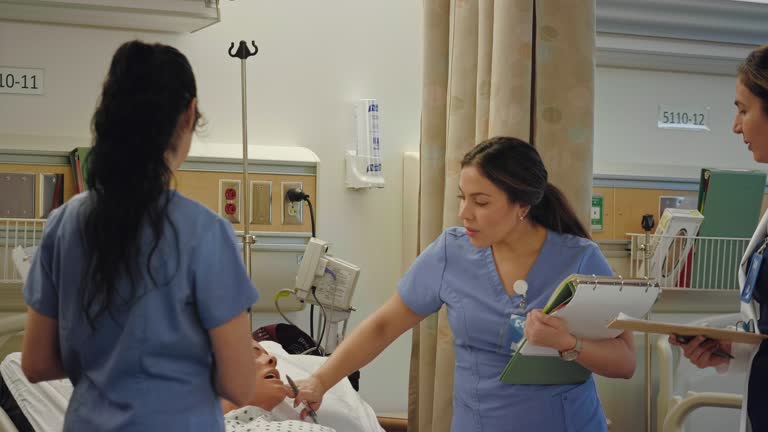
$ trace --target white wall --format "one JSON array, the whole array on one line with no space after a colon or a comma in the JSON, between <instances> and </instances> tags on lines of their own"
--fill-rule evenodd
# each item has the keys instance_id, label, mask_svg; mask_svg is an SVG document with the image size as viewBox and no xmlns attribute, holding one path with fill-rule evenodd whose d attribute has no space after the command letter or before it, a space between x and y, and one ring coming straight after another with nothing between
<instances>
[{"instance_id":1,"label":"white wall","mask_svg":"<svg viewBox=\"0 0 768 432\"><path fill-rule=\"evenodd\" d=\"M363 267L353 304L358 308L351 320L352 328L376 309L393 293L401 272L402 181L402 152L418 151L421 87L421 3L411 0L336 0L332 2L255 0L221 1L222 22L195 34L179 35L143 34L120 31L0 22L0 65L46 69L46 96L0 95L0 145L41 149L50 148L65 150L89 143L89 123L112 53L122 42L135 38L172 44L188 56L198 79L200 107L209 124L199 140L215 146L241 144L240 63L226 54L230 41L255 40L261 51L248 61L249 144L262 145L288 145L309 147L322 160L318 178L318 237L334 242L333 253ZM358 192L345 189L343 175L343 150L352 137L352 101L361 98L377 98L382 108L382 147L387 185L384 189ZM411 335L406 335L362 371L361 392L378 413L407 411L407 388ZM279 321L275 316L258 317L257 324Z\"/></svg>"},{"instance_id":2,"label":"white wall","mask_svg":"<svg viewBox=\"0 0 768 432\"><path fill-rule=\"evenodd\" d=\"M599 67L596 74L596 97L594 163L594 172L598 174L610 174L699 178L701 167L749 169L765 169L754 162L741 137L731 132L735 111L734 105L735 77ZM710 132L700 132L657 129L657 112L659 104L677 106L710 106Z\"/></svg>"}]
</instances>

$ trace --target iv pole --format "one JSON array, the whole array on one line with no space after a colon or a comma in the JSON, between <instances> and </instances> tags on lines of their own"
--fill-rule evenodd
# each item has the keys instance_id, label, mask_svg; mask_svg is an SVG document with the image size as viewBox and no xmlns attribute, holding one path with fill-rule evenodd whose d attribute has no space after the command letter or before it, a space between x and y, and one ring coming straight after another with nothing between
<instances>
[{"instance_id":1,"label":"iv pole","mask_svg":"<svg viewBox=\"0 0 768 432\"><path fill-rule=\"evenodd\" d=\"M246 80L246 62L247 58L258 54L258 48L254 41L251 42L253 49L252 53L245 40L240 40L237 51L233 53L235 42L231 43L228 52L231 57L235 57L241 60L242 123L243 155L243 185L242 189L243 203L241 210L243 229L243 255L245 266L249 279L252 278L251 246L256 243L255 236L249 233L248 197L249 186L248 179L248 154L247 131L247 103ZM253 331L252 313L252 308L248 307L250 330Z\"/></svg>"}]
</instances>

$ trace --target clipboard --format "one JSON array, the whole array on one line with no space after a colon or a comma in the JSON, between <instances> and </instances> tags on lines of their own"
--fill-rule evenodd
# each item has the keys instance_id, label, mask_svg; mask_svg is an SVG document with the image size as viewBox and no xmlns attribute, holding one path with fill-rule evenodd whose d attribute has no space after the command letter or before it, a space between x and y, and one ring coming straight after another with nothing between
<instances>
[{"instance_id":1,"label":"clipboard","mask_svg":"<svg viewBox=\"0 0 768 432\"><path fill-rule=\"evenodd\" d=\"M624 330L608 327L615 317L624 311L644 316L657 300L661 291L657 282L647 279L624 279L620 277L602 277L583 275L571 275L562 281L552 295L542 311L547 314L560 317L568 322L570 331L577 336L588 339L609 339L617 337ZM523 339L499 378L503 383L512 384L554 385L583 383L591 376L592 372L575 362L567 362L561 359L558 352L551 348L534 346Z\"/></svg>"},{"instance_id":2,"label":"clipboard","mask_svg":"<svg viewBox=\"0 0 768 432\"><path fill-rule=\"evenodd\" d=\"M759 344L764 340L768 339L768 335L743 331L709 327L659 322L637 319L625 314L620 314L609 325L610 328L634 331L646 333L671 335L669 334L674 334L682 336L703 336L710 339L721 341L727 341L739 343L754 344Z\"/></svg>"}]
</instances>

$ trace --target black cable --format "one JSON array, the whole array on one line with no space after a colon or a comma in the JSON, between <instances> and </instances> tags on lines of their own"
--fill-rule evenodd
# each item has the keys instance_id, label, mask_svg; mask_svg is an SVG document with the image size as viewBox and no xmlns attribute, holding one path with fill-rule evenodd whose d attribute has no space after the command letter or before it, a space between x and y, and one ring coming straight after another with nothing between
<instances>
[{"instance_id":1,"label":"black cable","mask_svg":"<svg viewBox=\"0 0 768 432\"><path fill-rule=\"evenodd\" d=\"M314 305L310 305L310 336L314 341Z\"/></svg>"},{"instance_id":2,"label":"black cable","mask_svg":"<svg viewBox=\"0 0 768 432\"><path fill-rule=\"evenodd\" d=\"M303 200L307 202L310 214L311 221L312 237L316 238L315 221L312 203L308 196Z\"/></svg>"},{"instance_id":3,"label":"black cable","mask_svg":"<svg viewBox=\"0 0 768 432\"><path fill-rule=\"evenodd\" d=\"M323 325L319 330L319 338L317 344L319 350L322 350L322 341L324 336L326 323L327 323L327 318L325 315L325 311L316 295L316 287L312 287L311 293L318 305L320 305L321 310L322 314L322 321Z\"/></svg>"},{"instance_id":4,"label":"black cable","mask_svg":"<svg viewBox=\"0 0 768 432\"><path fill-rule=\"evenodd\" d=\"M293 188L286 191L286 198L291 202L297 202L306 201L309 209L311 222L311 227L312 237L316 239L316 227L313 207L309 195L298 189ZM310 307L310 336L314 341L314 311L315 305L311 304ZM325 325L323 323L323 326L318 328L319 335L318 348L318 352L320 352L320 344L324 335L324 329ZM319 301L315 294L315 287L312 287L312 293L319 305ZM323 317L324 315L324 309L323 311Z\"/></svg>"},{"instance_id":5,"label":"black cable","mask_svg":"<svg viewBox=\"0 0 768 432\"><path fill-rule=\"evenodd\" d=\"M305 201L307 202L310 214L311 222L312 237L316 238L316 234L315 221L313 209L311 201L308 195L305 194L304 202ZM314 309L314 305L310 305L310 322L313 322ZM313 326L312 323L310 328L311 332L311 336L314 338Z\"/></svg>"}]
</instances>

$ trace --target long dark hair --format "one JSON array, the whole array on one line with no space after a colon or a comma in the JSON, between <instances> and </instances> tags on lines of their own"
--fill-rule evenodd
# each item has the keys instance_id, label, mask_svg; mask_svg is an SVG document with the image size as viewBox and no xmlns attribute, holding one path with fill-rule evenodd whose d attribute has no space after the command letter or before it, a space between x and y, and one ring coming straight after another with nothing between
<instances>
[{"instance_id":1,"label":"long dark hair","mask_svg":"<svg viewBox=\"0 0 768 432\"><path fill-rule=\"evenodd\" d=\"M511 202L530 206L529 217L535 222L555 232L570 234L590 239L590 235L579 220L573 209L559 189L548 182L548 173L535 147L520 139L508 137L494 137L482 142L466 153L461 163L461 167L476 166L484 176L500 189L504 191Z\"/></svg>"},{"instance_id":2,"label":"long dark hair","mask_svg":"<svg viewBox=\"0 0 768 432\"><path fill-rule=\"evenodd\" d=\"M754 95L760 99L763 111L768 116L768 45L764 45L753 50L738 68L738 77L741 83Z\"/></svg>"},{"instance_id":3,"label":"long dark hair","mask_svg":"<svg viewBox=\"0 0 768 432\"><path fill-rule=\"evenodd\" d=\"M112 60L99 103L92 120L93 144L86 161L88 171L87 184L89 190L83 216L83 233L85 252L80 302L88 324L93 329L97 320L105 313L112 315L112 308L118 302L130 304L143 294L138 288L140 257L146 253L146 268L154 286L158 285L150 263L165 232L165 220L169 222L174 235L178 253L178 236L175 228L166 211L172 195L167 193L174 175L166 160L166 153L173 148L180 119L196 96L196 83L192 69L184 54L169 46L131 41L120 46ZM151 229L152 241L149 251L142 250L142 228L146 225ZM118 292L117 282L122 277L128 277L130 288L129 293ZM195 125L200 114L196 113Z\"/></svg>"}]
</instances>

